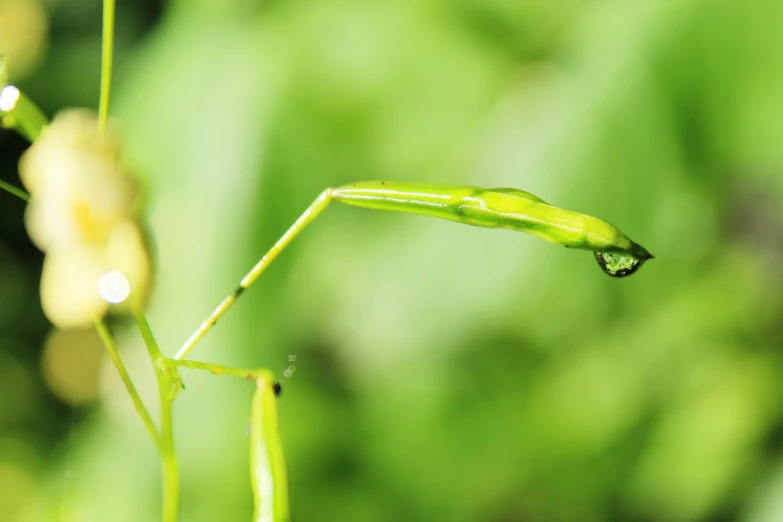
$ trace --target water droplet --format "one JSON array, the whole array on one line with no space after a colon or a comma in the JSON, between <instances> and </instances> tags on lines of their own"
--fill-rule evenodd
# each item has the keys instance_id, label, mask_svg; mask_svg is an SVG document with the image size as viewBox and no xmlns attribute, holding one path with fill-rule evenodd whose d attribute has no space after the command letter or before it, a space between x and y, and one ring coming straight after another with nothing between
<instances>
[{"instance_id":1,"label":"water droplet","mask_svg":"<svg viewBox=\"0 0 783 522\"><path fill-rule=\"evenodd\" d=\"M296 362L297 360L297 355L293 354L290 354L288 357L289 362Z\"/></svg>"},{"instance_id":2,"label":"water droplet","mask_svg":"<svg viewBox=\"0 0 783 522\"><path fill-rule=\"evenodd\" d=\"M292 376L296 369L296 367L292 365L293 366L290 366L284 370L283 374L286 378L290 378Z\"/></svg>"},{"instance_id":3,"label":"water droplet","mask_svg":"<svg viewBox=\"0 0 783 522\"><path fill-rule=\"evenodd\" d=\"M595 257L602 270L608 275L612 277L625 277L630 275L637 271L644 262L631 256L624 254L595 252Z\"/></svg>"}]
</instances>

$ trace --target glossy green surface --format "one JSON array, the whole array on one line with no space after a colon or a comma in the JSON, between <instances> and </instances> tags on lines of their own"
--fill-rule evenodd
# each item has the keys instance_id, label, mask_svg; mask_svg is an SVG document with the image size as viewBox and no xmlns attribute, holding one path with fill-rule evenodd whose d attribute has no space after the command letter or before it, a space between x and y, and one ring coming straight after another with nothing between
<instances>
[{"instance_id":1,"label":"glossy green surface","mask_svg":"<svg viewBox=\"0 0 783 522\"><path fill-rule=\"evenodd\" d=\"M250 460L251 480L255 506L253 522L286 522L290 520L288 493L287 474L279 432L274 384L274 380L270 372L264 372L256 381L257 388L253 397L251 419L251 439Z\"/></svg>"},{"instance_id":2,"label":"glossy green surface","mask_svg":"<svg viewBox=\"0 0 783 522\"><path fill-rule=\"evenodd\" d=\"M349 205L372 209L421 214L481 227L509 229L529 233L551 242L566 247L593 251L621 253L643 262L654 257L642 246L634 242L614 226L598 218L553 206L534 195L518 189L484 189L468 186L382 181L371 181L354 183L332 190L333 198Z\"/></svg>"}]
</instances>

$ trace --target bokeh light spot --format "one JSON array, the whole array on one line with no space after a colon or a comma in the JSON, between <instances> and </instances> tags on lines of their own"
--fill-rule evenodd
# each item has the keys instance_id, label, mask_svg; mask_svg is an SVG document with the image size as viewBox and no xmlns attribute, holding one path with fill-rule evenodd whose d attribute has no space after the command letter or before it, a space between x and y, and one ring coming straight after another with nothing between
<instances>
[{"instance_id":1,"label":"bokeh light spot","mask_svg":"<svg viewBox=\"0 0 783 522\"><path fill-rule=\"evenodd\" d=\"M98 290L102 298L108 302L114 304L120 303L126 300L130 292L130 285L126 277L122 274L116 271L110 271L103 275L98 282Z\"/></svg>"},{"instance_id":2,"label":"bokeh light spot","mask_svg":"<svg viewBox=\"0 0 783 522\"><path fill-rule=\"evenodd\" d=\"M15 107L19 100L21 96L20 91L15 86L11 85L6 85L0 92L0 111L6 112L10 111Z\"/></svg>"}]
</instances>

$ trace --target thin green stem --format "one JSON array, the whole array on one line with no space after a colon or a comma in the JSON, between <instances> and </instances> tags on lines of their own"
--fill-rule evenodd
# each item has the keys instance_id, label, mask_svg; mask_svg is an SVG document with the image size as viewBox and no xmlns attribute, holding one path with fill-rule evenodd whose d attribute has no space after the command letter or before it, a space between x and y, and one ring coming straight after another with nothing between
<instances>
[{"instance_id":1,"label":"thin green stem","mask_svg":"<svg viewBox=\"0 0 783 522\"><path fill-rule=\"evenodd\" d=\"M168 363L175 366L191 369L208 371L214 375L226 375L238 377L248 380L254 380L259 378L259 376L264 375L267 370L263 369L243 369L230 367L214 364L188 360L167 359Z\"/></svg>"},{"instance_id":2,"label":"thin green stem","mask_svg":"<svg viewBox=\"0 0 783 522\"><path fill-rule=\"evenodd\" d=\"M132 309L135 320L148 351L154 367L158 385L160 405L160 451L163 469L163 522L176 522L178 516L179 494L179 468L174 443L172 402L181 387L181 383L175 367L168 364L160 349L141 306L137 303L132 303Z\"/></svg>"},{"instance_id":3,"label":"thin green stem","mask_svg":"<svg viewBox=\"0 0 783 522\"><path fill-rule=\"evenodd\" d=\"M146 317L140 305L133 304L132 306L134 318L144 341L156 370L165 368L165 359L153 334Z\"/></svg>"},{"instance_id":4,"label":"thin green stem","mask_svg":"<svg viewBox=\"0 0 783 522\"><path fill-rule=\"evenodd\" d=\"M11 92L10 98L13 103L4 111L0 109L0 122L3 126L15 129L21 135L31 142L36 140L47 123L47 118L37 106L14 86L5 86L0 94L0 98L5 93ZM0 179L0 188L25 201L29 201L31 196L27 191Z\"/></svg>"},{"instance_id":5,"label":"thin green stem","mask_svg":"<svg viewBox=\"0 0 783 522\"><path fill-rule=\"evenodd\" d=\"M33 101L13 85L7 85L0 90L0 123L4 127L13 129L31 143L36 141L44 128L48 123L48 118Z\"/></svg>"},{"instance_id":6,"label":"thin green stem","mask_svg":"<svg viewBox=\"0 0 783 522\"><path fill-rule=\"evenodd\" d=\"M105 132L107 126L111 86L113 62L115 0L103 0L103 22L102 45L101 79L99 109L99 122L101 134Z\"/></svg>"},{"instance_id":7,"label":"thin green stem","mask_svg":"<svg viewBox=\"0 0 783 522\"><path fill-rule=\"evenodd\" d=\"M300 232L322 212L332 200L331 189L325 189L318 197L260 260L240 282L238 287L218 305L212 313L189 338L173 358L179 360L184 359L188 354L234 303L238 298L263 272Z\"/></svg>"},{"instance_id":8,"label":"thin green stem","mask_svg":"<svg viewBox=\"0 0 783 522\"><path fill-rule=\"evenodd\" d=\"M163 490L163 522L176 522L178 515L179 493L179 468L174 445L173 427L172 402L166 398L161 390L161 431L162 449L161 453L163 468L164 483Z\"/></svg>"},{"instance_id":9,"label":"thin green stem","mask_svg":"<svg viewBox=\"0 0 783 522\"><path fill-rule=\"evenodd\" d=\"M161 448L161 441L151 417L135 387L125 366L119 354L116 343L107 325L101 320L95 320L95 327L106 349L120 376L140 418L158 450Z\"/></svg>"},{"instance_id":10,"label":"thin green stem","mask_svg":"<svg viewBox=\"0 0 783 522\"><path fill-rule=\"evenodd\" d=\"M3 180L0 180L0 189L4 190L20 198L25 201L30 201L30 194L22 189L15 186Z\"/></svg>"}]
</instances>

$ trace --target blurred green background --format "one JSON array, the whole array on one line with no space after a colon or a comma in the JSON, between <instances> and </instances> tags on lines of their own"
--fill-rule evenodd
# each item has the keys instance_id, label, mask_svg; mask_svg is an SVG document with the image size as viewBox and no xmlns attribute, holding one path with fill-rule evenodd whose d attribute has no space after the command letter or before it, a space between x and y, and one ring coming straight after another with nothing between
<instances>
[{"instance_id":1,"label":"blurred green background","mask_svg":"<svg viewBox=\"0 0 783 522\"><path fill-rule=\"evenodd\" d=\"M287 250L195 352L196 359L238 366L267 366L285 378L279 404L295 521L581 521L783 521L783 119L783 5L778 0L538 1L506 0L179 0L119 1L114 112L126 139L126 160L146 183L150 226L156 247L158 282L150 307L151 324L170 355L323 188L356 180L388 179L518 187L559 205L605 218L659 256L625 281L605 277L588 252L567 251L522 234L473 228L425 218L332 207ZM42 256L26 239L21 201L0 193L0 521L158 521L161 475L156 455L92 332L51 333L37 299ZM175 403L176 436L182 467L182 522L250 520L247 429L252 385L184 371L186 390ZM0 38L30 52L17 81L50 115L67 106L97 106L101 9L98 0L46 0L43 15L3 26L15 9L39 9L41 0L0 0ZM125 321L116 321L127 360L151 404L155 383L138 336ZM17 161L27 144L8 131L0 134L0 177L18 184Z\"/></svg>"}]
</instances>

